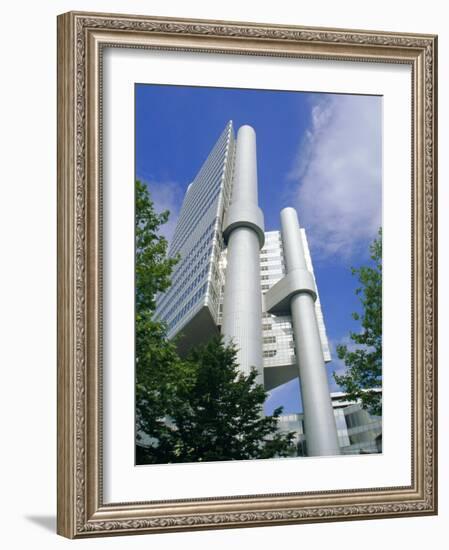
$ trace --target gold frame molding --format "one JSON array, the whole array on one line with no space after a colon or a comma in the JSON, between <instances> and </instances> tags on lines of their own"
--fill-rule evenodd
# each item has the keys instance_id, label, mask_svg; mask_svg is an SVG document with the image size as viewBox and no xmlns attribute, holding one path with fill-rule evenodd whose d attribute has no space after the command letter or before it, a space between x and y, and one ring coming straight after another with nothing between
<instances>
[{"instance_id":1,"label":"gold frame molding","mask_svg":"<svg viewBox=\"0 0 449 550\"><path fill-rule=\"evenodd\" d=\"M58 509L57 532L72 539L92 536L272 525L311 522L427 515L437 513L437 361L437 287L436 178L437 36L429 35L275 25L108 14L72 12L58 16ZM365 489L133 503L103 504L102 492L101 395L102 343L101 164L101 64L103 47L127 47L246 55L409 64L412 70L412 312L412 454L412 485L404 487Z\"/></svg>"}]
</instances>

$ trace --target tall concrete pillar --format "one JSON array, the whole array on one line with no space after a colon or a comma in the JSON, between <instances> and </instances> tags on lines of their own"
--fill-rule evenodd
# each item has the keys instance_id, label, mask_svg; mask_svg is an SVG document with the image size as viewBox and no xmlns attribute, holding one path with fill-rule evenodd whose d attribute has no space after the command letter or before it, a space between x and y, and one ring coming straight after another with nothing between
<instances>
[{"instance_id":1,"label":"tall concrete pillar","mask_svg":"<svg viewBox=\"0 0 449 550\"><path fill-rule=\"evenodd\" d=\"M223 314L221 331L227 342L232 341L238 349L237 359L242 372L248 374L252 366L258 370L258 383L263 383L262 332L262 313L259 252L264 243L264 225L263 214L258 205L256 143L256 135L252 127L245 125L239 129L237 136L234 178L230 205L224 219L223 230L224 239L227 244L227 262L223 303Z\"/></svg>"},{"instance_id":2,"label":"tall concrete pillar","mask_svg":"<svg viewBox=\"0 0 449 550\"><path fill-rule=\"evenodd\" d=\"M308 456L326 456L340 454L337 431L333 411L314 303L316 296L313 279L307 268L297 214L294 208L286 208L281 211L281 219L282 237L287 275L292 282L294 278L296 283L291 286L290 305L301 387L304 416L304 423Z\"/></svg>"}]
</instances>

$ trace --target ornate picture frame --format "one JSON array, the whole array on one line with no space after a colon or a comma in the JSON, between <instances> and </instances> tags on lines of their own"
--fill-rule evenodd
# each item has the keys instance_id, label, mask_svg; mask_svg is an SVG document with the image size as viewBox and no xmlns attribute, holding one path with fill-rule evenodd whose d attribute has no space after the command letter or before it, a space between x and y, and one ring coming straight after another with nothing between
<instances>
[{"instance_id":1,"label":"ornate picture frame","mask_svg":"<svg viewBox=\"0 0 449 550\"><path fill-rule=\"evenodd\" d=\"M429 35L314 28L280 25L70 12L58 17L58 512L57 533L70 538L189 530L278 525L282 524L428 515L437 514L437 237L436 222L437 204L437 36ZM411 481L411 485L269 494L236 495L189 499L154 500L150 494L145 502L105 502L103 472L103 302L102 223L103 175L102 126L103 53L106 48L118 48L211 54L236 54L250 58L260 56L365 63L403 64L411 68L412 126L411 160L411 255L412 303L411 318Z\"/></svg>"}]
</instances>

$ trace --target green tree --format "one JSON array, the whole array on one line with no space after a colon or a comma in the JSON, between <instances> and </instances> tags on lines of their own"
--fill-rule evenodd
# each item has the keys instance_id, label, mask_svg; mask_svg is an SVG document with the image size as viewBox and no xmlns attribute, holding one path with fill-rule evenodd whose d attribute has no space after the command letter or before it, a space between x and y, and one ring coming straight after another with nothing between
<instances>
[{"instance_id":1,"label":"green tree","mask_svg":"<svg viewBox=\"0 0 449 550\"><path fill-rule=\"evenodd\" d=\"M373 391L374 388L379 388L382 384L382 232L379 228L378 236L370 246L370 252L371 264L357 269L352 268L352 274L357 275L360 286L356 290L362 306L362 313L352 313L353 318L361 323L361 332L350 332L350 338L354 344L353 346L341 345L337 346L337 356L343 360L348 368L347 372L341 376L334 374L335 381L347 392L350 399L360 399L363 407L371 414L382 415L382 397L380 392Z\"/></svg>"},{"instance_id":2,"label":"green tree","mask_svg":"<svg viewBox=\"0 0 449 550\"><path fill-rule=\"evenodd\" d=\"M170 285L170 278L173 268L180 258L167 258L167 252L168 242L160 233L160 227L167 222L169 215L168 210L158 214L155 210L147 186L137 179L135 186L135 229L136 263L135 269L136 285L136 312L148 311L153 312L156 306L155 301L157 293L165 291Z\"/></svg>"},{"instance_id":3,"label":"green tree","mask_svg":"<svg viewBox=\"0 0 449 550\"><path fill-rule=\"evenodd\" d=\"M232 460L290 456L294 454L295 448L292 442L295 433L280 433L277 429L278 418L283 408L276 409L272 416L263 416L263 407L267 394L262 385L256 383L257 372L254 368L248 376L239 372L236 356L236 349L231 346L224 346L222 338L216 337L204 345L192 349L184 362L183 378L178 380L176 385L177 397L163 441L166 462L180 462Z\"/></svg>"},{"instance_id":4,"label":"green tree","mask_svg":"<svg viewBox=\"0 0 449 550\"><path fill-rule=\"evenodd\" d=\"M136 262L135 269L136 298L135 326L136 348L136 418L137 440L141 440L141 434L146 434L151 437L152 444L147 443L153 448L153 461L164 458L164 443L166 435L169 431L165 421L167 410L171 409L175 395L176 383L183 366L177 354L174 344L166 338L166 328L164 324L154 319L156 293L165 291L170 286L170 275L178 258L167 258L167 241L159 232L161 226L168 220L169 212L165 211L159 214L155 210L148 189L142 182L136 180L135 189L136 212L135 223ZM140 444L137 448L138 456L141 450Z\"/></svg>"}]
</instances>

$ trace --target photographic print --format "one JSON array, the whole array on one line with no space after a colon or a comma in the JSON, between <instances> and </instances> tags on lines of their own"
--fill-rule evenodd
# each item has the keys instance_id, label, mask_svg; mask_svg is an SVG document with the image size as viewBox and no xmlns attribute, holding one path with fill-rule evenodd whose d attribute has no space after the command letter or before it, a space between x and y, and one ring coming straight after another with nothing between
<instances>
[{"instance_id":1,"label":"photographic print","mask_svg":"<svg viewBox=\"0 0 449 550\"><path fill-rule=\"evenodd\" d=\"M436 35L79 12L58 16L58 533L69 538L429 515L437 514L437 310L437 246L436 223L437 177L437 39Z\"/></svg>"},{"instance_id":2,"label":"photographic print","mask_svg":"<svg viewBox=\"0 0 449 550\"><path fill-rule=\"evenodd\" d=\"M259 459L298 458L382 453L382 96L165 85L135 84L135 289L136 465Z\"/></svg>"}]
</instances>

